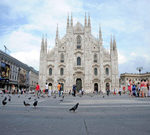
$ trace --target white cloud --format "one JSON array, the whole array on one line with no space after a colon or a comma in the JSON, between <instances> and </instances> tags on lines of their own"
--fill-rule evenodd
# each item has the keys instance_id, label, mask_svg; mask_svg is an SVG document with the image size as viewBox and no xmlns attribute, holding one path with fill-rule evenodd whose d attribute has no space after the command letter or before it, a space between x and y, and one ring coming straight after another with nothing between
<instances>
[{"instance_id":1,"label":"white cloud","mask_svg":"<svg viewBox=\"0 0 150 135\"><path fill-rule=\"evenodd\" d=\"M31 50L27 52L21 51L15 53L11 53L11 56L15 57L15 58L20 60L22 62L26 64L35 68L36 68L37 71L39 69L38 64L39 66L39 59L40 55L39 57L39 51L35 50Z\"/></svg>"},{"instance_id":2,"label":"white cloud","mask_svg":"<svg viewBox=\"0 0 150 135\"><path fill-rule=\"evenodd\" d=\"M123 64L127 62L127 59L125 55L122 54L124 53L118 52L118 62L119 64Z\"/></svg>"}]
</instances>

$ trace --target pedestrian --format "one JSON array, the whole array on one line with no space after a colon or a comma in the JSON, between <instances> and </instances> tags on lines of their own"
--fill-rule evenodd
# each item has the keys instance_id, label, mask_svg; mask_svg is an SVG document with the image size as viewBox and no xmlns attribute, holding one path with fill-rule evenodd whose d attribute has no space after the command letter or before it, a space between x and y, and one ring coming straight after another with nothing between
<instances>
[{"instance_id":1,"label":"pedestrian","mask_svg":"<svg viewBox=\"0 0 150 135\"><path fill-rule=\"evenodd\" d=\"M106 88L107 96L109 96L110 91L107 87L107 90Z\"/></svg>"},{"instance_id":2,"label":"pedestrian","mask_svg":"<svg viewBox=\"0 0 150 135\"><path fill-rule=\"evenodd\" d=\"M140 97L140 83L138 82L136 90L137 96L138 97Z\"/></svg>"},{"instance_id":3,"label":"pedestrian","mask_svg":"<svg viewBox=\"0 0 150 135\"><path fill-rule=\"evenodd\" d=\"M37 83L35 91L35 95L38 97L40 91L40 87L38 83Z\"/></svg>"},{"instance_id":4,"label":"pedestrian","mask_svg":"<svg viewBox=\"0 0 150 135\"><path fill-rule=\"evenodd\" d=\"M144 97L144 80L141 80L140 89L141 98L142 97Z\"/></svg>"},{"instance_id":5,"label":"pedestrian","mask_svg":"<svg viewBox=\"0 0 150 135\"><path fill-rule=\"evenodd\" d=\"M61 84L59 82L57 86L59 98L61 95Z\"/></svg>"},{"instance_id":6,"label":"pedestrian","mask_svg":"<svg viewBox=\"0 0 150 135\"><path fill-rule=\"evenodd\" d=\"M150 96L150 81L148 81L147 85L148 93L149 98Z\"/></svg>"},{"instance_id":7,"label":"pedestrian","mask_svg":"<svg viewBox=\"0 0 150 135\"><path fill-rule=\"evenodd\" d=\"M52 86L50 84L48 87L48 96L51 97L52 90Z\"/></svg>"},{"instance_id":8,"label":"pedestrian","mask_svg":"<svg viewBox=\"0 0 150 135\"><path fill-rule=\"evenodd\" d=\"M48 97L48 93L49 89L48 91L48 85L46 81L45 88L45 93Z\"/></svg>"},{"instance_id":9,"label":"pedestrian","mask_svg":"<svg viewBox=\"0 0 150 135\"><path fill-rule=\"evenodd\" d=\"M144 97L147 97L148 90L147 89L147 82L148 81L144 80L144 90L143 88Z\"/></svg>"},{"instance_id":10,"label":"pedestrian","mask_svg":"<svg viewBox=\"0 0 150 135\"><path fill-rule=\"evenodd\" d=\"M74 84L72 89L73 91L73 95L75 98L76 94L76 85Z\"/></svg>"},{"instance_id":11,"label":"pedestrian","mask_svg":"<svg viewBox=\"0 0 150 135\"><path fill-rule=\"evenodd\" d=\"M136 96L136 86L134 81L133 80L132 89L132 95L135 96Z\"/></svg>"},{"instance_id":12,"label":"pedestrian","mask_svg":"<svg viewBox=\"0 0 150 135\"><path fill-rule=\"evenodd\" d=\"M116 89L114 87L114 91L113 94L116 95Z\"/></svg>"},{"instance_id":13,"label":"pedestrian","mask_svg":"<svg viewBox=\"0 0 150 135\"><path fill-rule=\"evenodd\" d=\"M15 94L15 85L12 85L12 94Z\"/></svg>"},{"instance_id":14,"label":"pedestrian","mask_svg":"<svg viewBox=\"0 0 150 135\"><path fill-rule=\"evenodd\" d=\"M121 97L121 95L122 90L120 86L119 90L119 94Z\"/></svg>"},{"instance_id":15,"label":"pedestrian","mask_svg":"<svg viewBox=\"0 0 150 135\"><path fill-rule=\"evenodd\" d=\"M128 89L130 97L132 93L132 91L131 93L132 85L131 80L129 80L128 85Z\"/></svg>"},{"instance_id":16,"label":"pedestrian","mask_svg":"<svg viewBox=\"0 0 150 135\"><path fill-rule=\"evenodd\" d=\"M123 94L125 94L125 89L126 89L124 85L123 87Z\"/></svg>"}]
</instances>

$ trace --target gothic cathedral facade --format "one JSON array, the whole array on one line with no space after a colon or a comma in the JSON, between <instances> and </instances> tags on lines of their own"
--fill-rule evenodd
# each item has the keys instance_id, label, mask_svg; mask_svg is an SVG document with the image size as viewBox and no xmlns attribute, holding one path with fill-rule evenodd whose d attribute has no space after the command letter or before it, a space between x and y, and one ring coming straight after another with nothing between
<instances>
[{"instance_id":1,"label":"gothic cathedral facade","mask_svg":"<svg viewBox=\"0 0 150 135\"><path fill-rule=\"evenodd\" d=\"M63 92L67 92L71 90L73 85L76 84L77 90L83 90L88 93L95 91L99 92L100 91L106 92L107 89L111 90L119 88L119 84L118 61L118 55L115 38L111 37L110 44L110 51L109 51L103 47L103 42L101 28L99 30L99 39L95 38L91 33L91 27L90 16L86 17L85 14L85 19L84 26L79 22L75 25L73 25L73 18L68 16L67 21L66 33L64 37L60 39L58 31L58 27L57 26L56 34L55 45L53 49L47 51L47 39L42 38L40 54L39 77L39 82L41 89L45 89L45 83L47 82L52 90L57 90L57 83L61 83Z\"/></svg>"}]
</instances>

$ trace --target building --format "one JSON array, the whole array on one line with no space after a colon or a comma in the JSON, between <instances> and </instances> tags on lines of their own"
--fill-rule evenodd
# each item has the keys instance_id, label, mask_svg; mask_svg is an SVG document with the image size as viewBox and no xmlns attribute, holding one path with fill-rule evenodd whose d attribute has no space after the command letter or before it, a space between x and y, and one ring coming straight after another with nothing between
<instances>
[{"instance_id":1,"label":"building","mask_svg":"<svg viewBox=\"0 0 150 135\"><path fill-rule=\"evenodd\" d=\"M57 90L57 84L60 82L65 93L72 89L73 84L76 84L78 90L82 89L86 92L100 91L101 89L104 93L106 89L114 90L114 88L119 89L118 62L118 55L116 43L116 39L111 37L110 44L110 51L109 51L103 47L103 42L101 28L99 30L99 39L95 38L91 33L91 25L90 16L86 17L85 15L84 27L81 23L77 22L77 24L73 25L73 18L68 16L67 21L66 34L60 39L59 36L58 25L56 32L55 45L52 50L47 50L47 39L42 38L40 55L39 78L39 84L43 90L45 86L46 81L53 89Z\"/></svg>"},{"instance_id":2,"label":"building","mask_svg":"<svg viewBox=\"0 0 150 135\"><path fill-rule=\"evenodd\" d=\"M37 71L32 67L30 67L29 76L29 90L35 90L36 86L38 82L39 76L38 75L38 71Z\"/></svg>"},{"instance_id":3,"label":"building","mask_svg":"<svg viewBox=\"0 0 150 135\"><path fill-rule=\"evenodd\" d=\"M0 88L5 88L6 90L11 91L12 85L15 85L16 88L25 88L29 89L31 84L29 80L34 80L34 86L36 81L37 84L38 80L38 72L33 70L34 69L16 59L15 58L0 50ZM35 74L34 76L31 74ZM36 80L35 78L36 75Z\"/></svg>"},{"instance_id":4,"label":"building","mask_svg":"<svg viewBox=\"0 0 150 135\"><path fill-rule=\"evenodd\" d=\"M146 72L148 73L142 73L138 74L134 73L124 73L120 75L120 86L121 88L125 87L126 91L128 88L128 84L130 79L132 82L134 81L136 85L138 82L142 82L140 81L144 79L145 80L150 80L150 72Z\"/></svg>"}]
</instances>

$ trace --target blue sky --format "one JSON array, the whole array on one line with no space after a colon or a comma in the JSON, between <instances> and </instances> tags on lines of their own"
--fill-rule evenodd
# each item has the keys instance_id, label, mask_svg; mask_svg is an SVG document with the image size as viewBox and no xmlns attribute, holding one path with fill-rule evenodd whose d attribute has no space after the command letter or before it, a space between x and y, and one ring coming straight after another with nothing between
<instances>
[{"instance_id":1,"label":"blue sky","mask_svg":"<svg viewBox=\"0 0 150 135\"><path fill-rule=\"evenodd\" d=\"M63 37L66 31L66 24L67 14L73 14L74 24L78 21L84 24L84 18L85 12L89 13L91 17L92 30L92 34L97 37L99 29L99 23L101 26L104 41L103 44L105 48L109 49L110 38L111 34L115 35L118 49L119 57L119 73L130 72L137 73L136 67L142 67L144 68L142 72L150 72L150 10L149 6L150 4L150 0L54 0L0 0L0 49L4 50L3 45L6 45L10 51L10 54L18 59L23 62L34 67L35 69L39 70L39 57L41 41L42 34L47 34L48 42L48 48L51 49L55 43L55 39L56 27L58 23L59 29L60 37Z\"/></svg>"}]
</instances>

